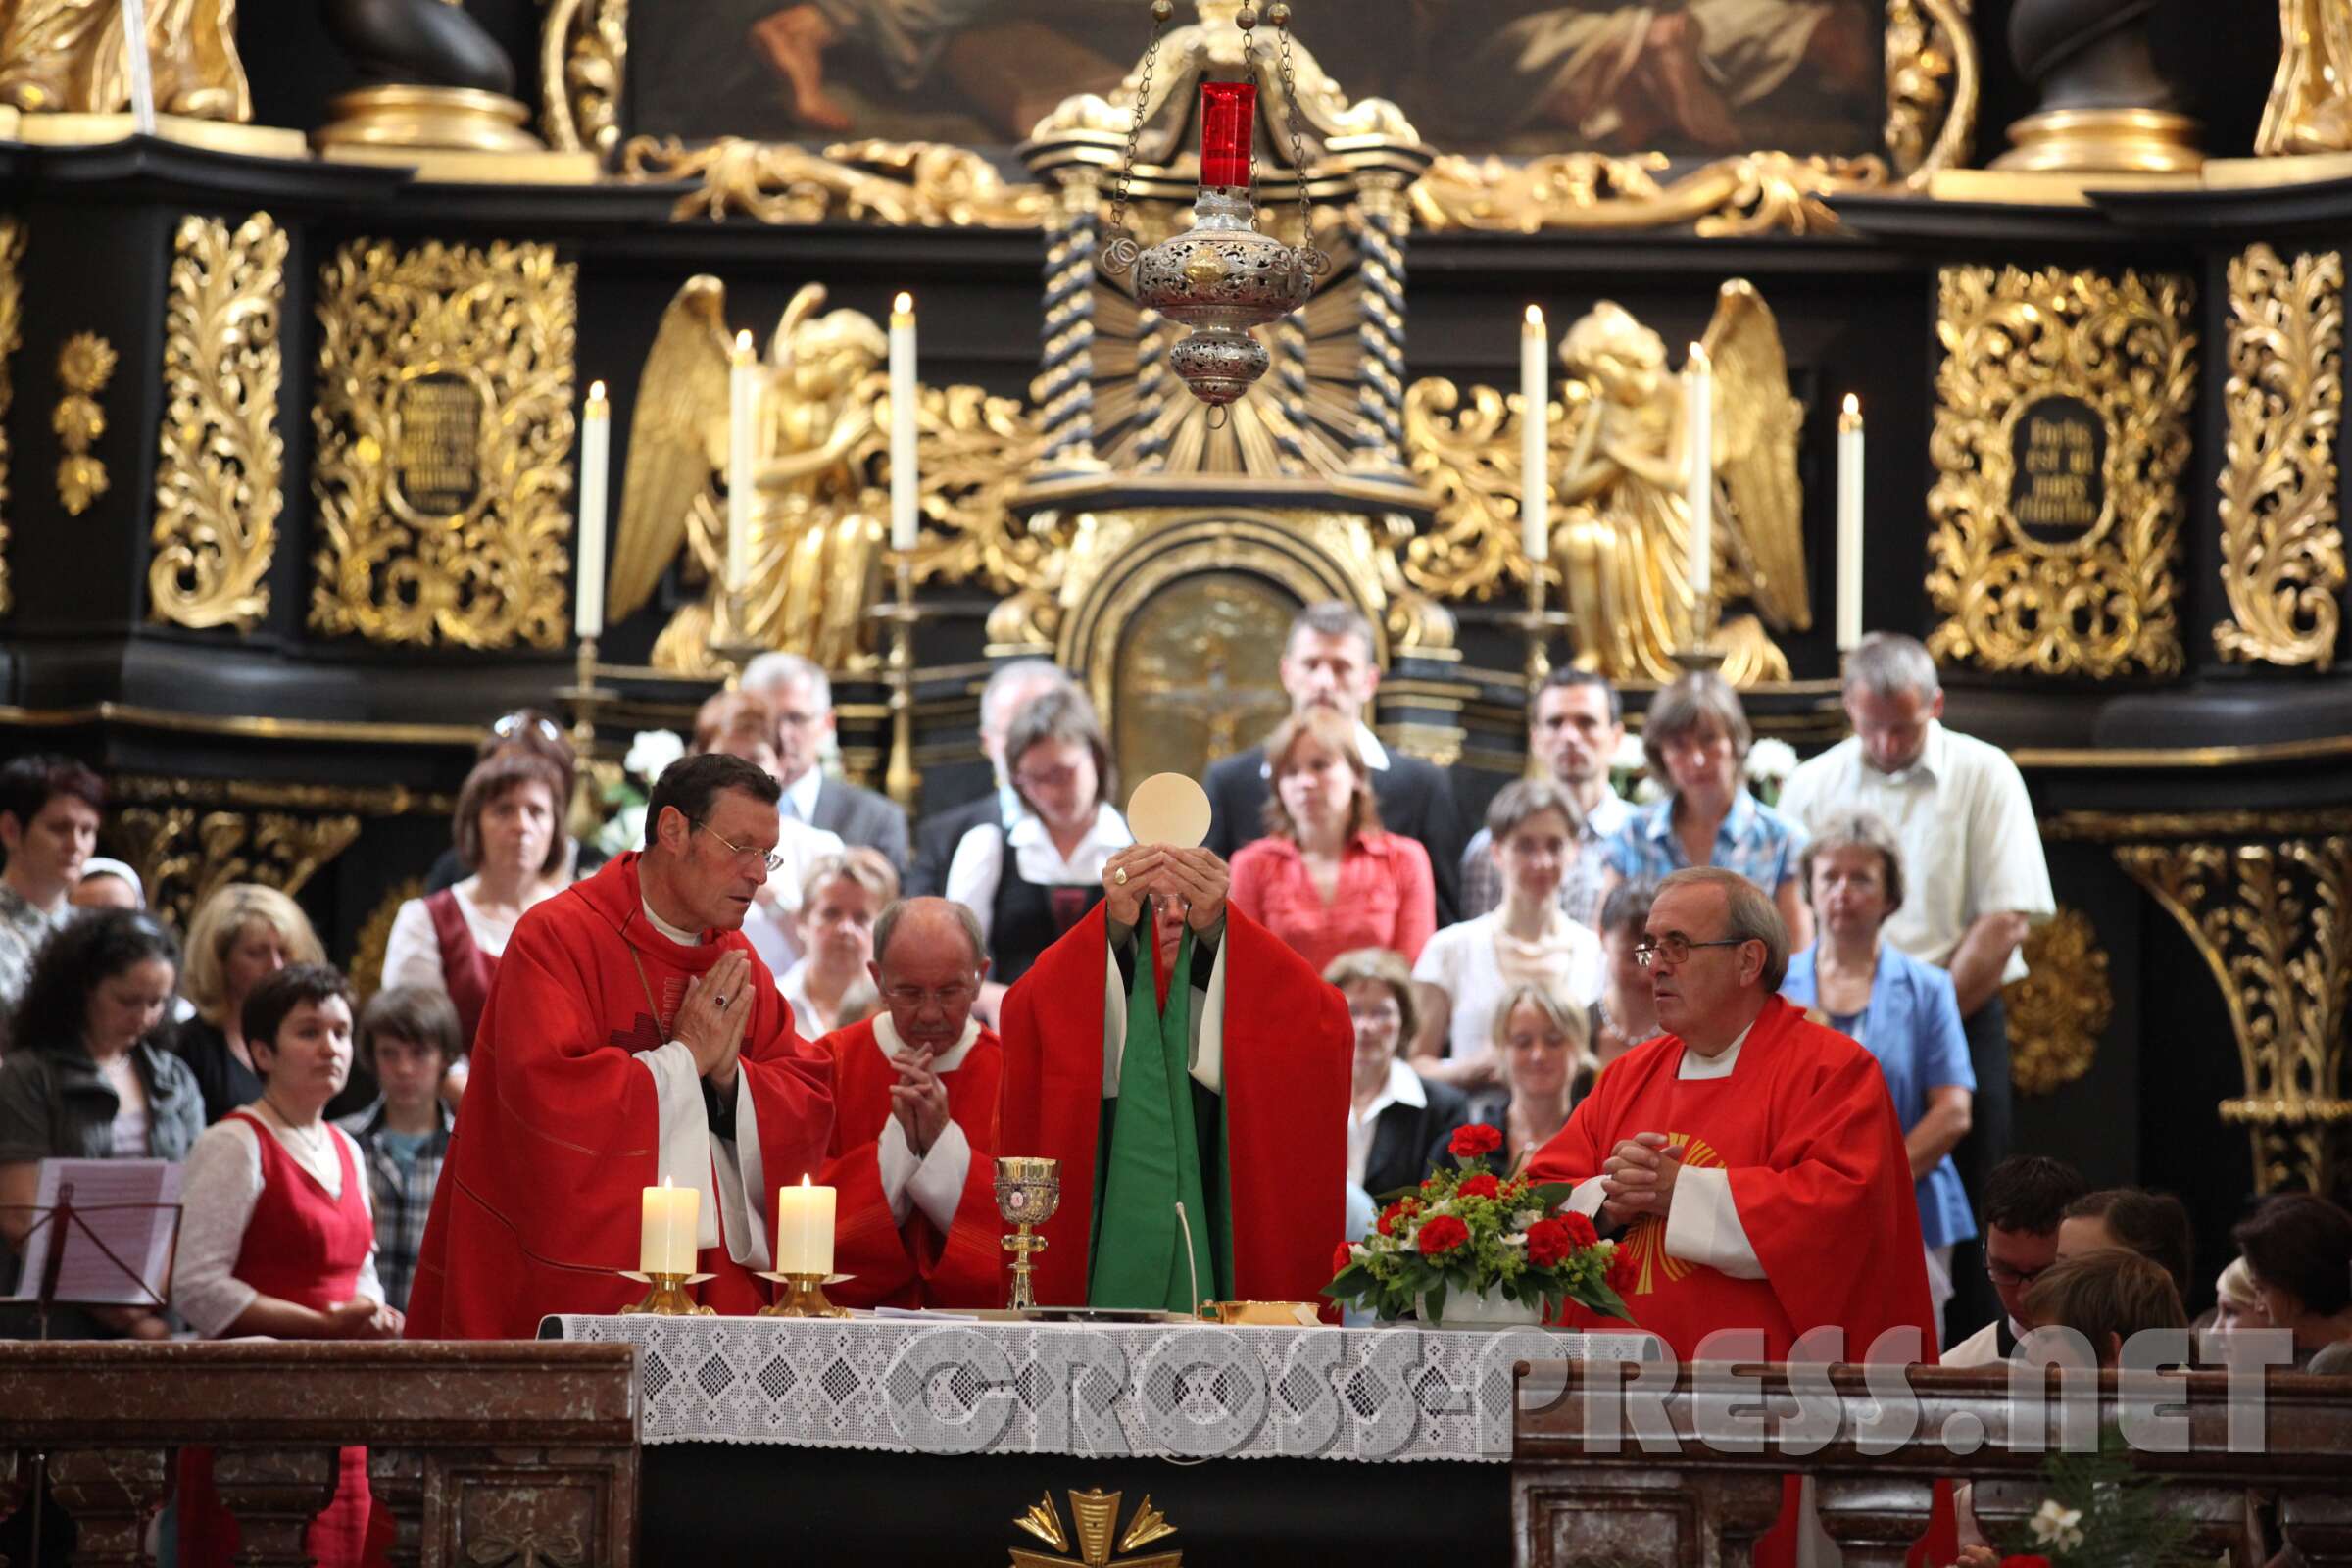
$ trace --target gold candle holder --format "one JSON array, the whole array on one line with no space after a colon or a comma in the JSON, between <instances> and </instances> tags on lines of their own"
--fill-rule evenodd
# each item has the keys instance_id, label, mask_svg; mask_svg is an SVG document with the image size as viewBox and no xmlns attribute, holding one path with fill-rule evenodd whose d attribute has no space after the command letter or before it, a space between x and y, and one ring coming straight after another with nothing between
<instances>
[{"instance_id":1,"label":"gold candle holder","mask_svg":"<svg viewBox=\"0 0 2352 1568\"><path fill-rule=\"evenodd\" d=\"M1059 1204L1058 1159L1033 1156L1005 1156L996 1159L995 1192L1002 1219L1014 1226L1014 1233L1004 1238L1001 1246L1014 1254L1013 1275L1006 1305L1011 1310L1029 1310L1037 1306L1033 1289L1034 1254L1047 1249L1047 1240L1034 1234L1033 1227L1050 1219Z\"/></svg>"},{"instance_id":2,"label":"gold candle holder","mask_svg":"<svg viewBox=\"0 0 2352 1568\"><path fill-rule=\"evenodd\" d=\"M716 1316L715 1309L696 1302L686 1293L686 1287L714 1277L709 1273L650 1273L634 1271L619 1271L622 1277L650 1285L649 1293L642 1301L619 1309L621 1315Z\"/></svg>"},{"instance_id":3,"label":"gold candle holder","mask_svg":"<svg viewBox=\"0 0 2352 1568\"><path fill-rule=\"evenodd\" d=\"M889 647L885 667L892 731L885 780L885 795L904 809L913 812L919 803L921 780L913 760L912 698L914 665L912 643L914 627L925 615L913 601L913 551L893 551L894 601L875 607L870 615L889 627Z\"/></svg>"},{"instance_id":4,"label":"gold candle holder","mask_svg":"<svg viewBox=\"0 0 2352 1568\"><path fill-rule=\"evenodd\" d=\"M784 1287L783 1293L775 1302L759 1310L758 1316L780 1318L848 1318L851 1312L830 1302L824 1294L823 1285L846 1279L851 1276L797 1272L781 1273L762 1271L760 1276Z\"/></svg>"}]
</instances>

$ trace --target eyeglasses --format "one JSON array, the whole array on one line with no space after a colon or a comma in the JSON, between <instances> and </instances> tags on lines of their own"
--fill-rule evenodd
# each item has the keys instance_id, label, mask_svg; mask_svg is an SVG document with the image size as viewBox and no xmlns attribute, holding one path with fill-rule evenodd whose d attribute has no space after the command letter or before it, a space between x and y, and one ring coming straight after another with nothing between
<instances>
[{"instance_id":1,"label":"eyeglasses","mask_svg":"<svg viewBox=\"0 0 2352 1568\"><path fill-rule=\"evenodd\" d=\"M1692 941L1677 933L1670 933L1664 937L1653 940L1646 938L1635 947L1634 956L1641 968L1651 968L1661 956L1669 963L1678 966L1687 961L1694 949L1739 947L1753 939L1731 938L1702 941Z\"/></svg>"},{"instance_id":2,"label":"eyeglasses","mask_svg":"<svg viewBox=\"0 0 2352 1568\"><path fill-rule=\"evenodd\" d=\"M817 724L825 716L823 711L805 713L792 710L778 710L775 715L778 726L798 728Z\"/></svg>"},{"instance_id":3,"label":"eyeglasses","mask_svg":"<svg viewBox=\"0 0 2352 1568\"><path fill-rule=\"evenodd\" d=\"M1072 765L1041 770L1024 770L1015 775L1016 782L1025 791L1038 792L1067 788L1075 783L1079 770Z\"/></svg>"},{"instance_id":4,"label":"eyeglasses","mask_svg":"<svg viewBox=\"0 0 2352 1568\"><path fill-rule=\"evenodd\" d=\"M541 741L551 744L564 744L564 738L562 731L547 717L517 710L498 718L491 727L494 735L503 740L517 739L527 724Z\"/></svg>"},{"instance_id":5,"label":"eyeglasses","mask_svg":"<svg viewBox=\"0 0 2352 1568\"><path fill-rule=\"evenodd\" d=\"M753 858L762 862L765 870L771 873L784 864L784 858L781 854L761 851L749 847L737 845L718 833L706 822L695 822L694 826L708 833L729 851L739 858Z\"/></svg>"},{"instance_id":6,"label":"eyeglasses","mask_svg":"<svg viewBox=\"0 0 2352 1568\"><path fill-rule=\"evenodd\" d=\"M2033 1270L2015 1270L1997 1262L1987 1260L1986 1275L1996 1286L2009 1287L2029 1287L2053 1265L2048 1265Z\"/></svg>"},{"instance_id":7,"label":"eyeglasses","mask_svg":"<svg viewBox=\"0 0 2352 1568\"><path fill-rule=\"evenodd\" d=\"M976 988L971 982L958 982L934 990L908 985L892 986L884 992L885 999L895 1005L916 1009L928 1002L944 1010L954 1010L976 994Z\"/></svg>"}]
</instances>

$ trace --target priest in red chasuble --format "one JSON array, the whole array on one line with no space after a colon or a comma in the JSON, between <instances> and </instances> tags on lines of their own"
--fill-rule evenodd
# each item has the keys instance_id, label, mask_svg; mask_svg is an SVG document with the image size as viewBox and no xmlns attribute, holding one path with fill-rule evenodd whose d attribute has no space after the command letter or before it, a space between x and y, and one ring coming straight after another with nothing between
<instances>
[{"instance_id":1,"label":"priest in red chasuble","mask_svg":"<svg viewBox=\"0 0 2352 1568\"><path fill-rule=\"evenodd\" d=\"M1577 1183L1568 1204L1619 1238L1618 1287L1636 1325L1660 1335L1685 1361L1717 1330L1760 1331L1762 1360L1786 1360L1799 1337L1824 1328L1842 1332L1827 1359L1934 1361L1936 1342L1903 1129L1875 1059L1850 1038L1814 1023L1776 994L1788 966L1788 937L1770 897L1734 871L1704 866L1675 872L1660 882L1638 953L1648 971L1662 1036L1636 1047L1608 1068L1563 1129L1530 1160L1530 1179ZM1757 1563L1792 1561L1792 1523L1788 1515L1758 1545ZM1749 1348L1715 1347L1714 1358L1759 1359ZM1613 1328L1572 1305L1569 1321Z\"/></svg>"},{"instance_id":2,"label":"priest in red chasuble","mask_svg":"<svg viewBox=\"0 0 2352 1568\"><path fill-rule=\"evenodd\" d=\"M676 761L657 781L647 807L647 849L617 857L594 876L529 910L508 944L474 1045L471 1075L424 1236L410 1307L411 1338L530 1338L545 1313L610 1313L645 1295L645 1287L617 1277L640 1263L641 1189L666 1182L700 1192L699 1270L716 1276L694 1293L721 1312L745 1312L763 1304L775 1189L821 1168L833 1115L830 1058L795 1034L789 1006L738 927L768 873L779 834L778 784L756 765L715 753Z\"/></svg>"},{"instance_id":3,"label":"priest in red chasuble","mask_svg":"<svg viewBox=\"0 0 2352 1568\"><path fill-rule=\"evenodd\" d=\"M1226 905L1227 866L1207 850L1145 844L1115 853L1103 867L1104 901L1048 950L1004 1000L1005 1063L997 1153L1058 1158L1061 1193L1034 1282L1043 1304L1192 1310L1201 1298L1313 1299L1328 1280L1331 1246L1344 1224L1345 1120L1353 1037L1344 999L1279 939Z\"/></svg>"},{"instance_id":4,"label":"priest in red chasuble","mask_svg":"<svg viewBox=\"0 0 2352 1568\"><path fill-rule=\"evenodd\" d=\"M821 1182L837 1189L835 1270L854 1276L826 1292L836 1303L849 1306L995 1307L1004 1305L1002 1230L994 1194L995 1121L1004 1054L999 1038L970 1015L986 967L978 922L969 909L943 898L916 898L892 905L876 923L870 971L887 1010L820 1041L834 1062L837 1114Z\"/></svg>"}]
</instances>

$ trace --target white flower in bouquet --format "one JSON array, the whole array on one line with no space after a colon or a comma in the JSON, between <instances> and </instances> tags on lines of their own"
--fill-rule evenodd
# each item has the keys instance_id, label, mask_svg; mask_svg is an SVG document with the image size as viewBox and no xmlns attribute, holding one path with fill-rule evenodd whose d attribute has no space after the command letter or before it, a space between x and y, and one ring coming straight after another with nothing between
<instances>
[{"instance_id":1,"label":"white flower in bouquet","mask_svg":"<svg viewBox=\"0 0 2352 1568\"><path fill-rule=\"evenodd\" d=\"M2037 1543L2061 1552L2076 1550L2083 1544L2084 1536L2080 1526L2082 1517L2082 1510L2065 1508L2055 1499L2046 1499L2029 1523Z\"/></svg>"},{"instance_id":2,"label":"white flower in bouquet","mask_svg":"<svg viewBox=\"0 0 2352 1568\"><path fill-rule=\"evenodd\" d=\"M1647 766L1647 760L1642 741L1639 734L1629 731L1622 734L1609 760L1609 766L1612 771L1630 774L1643 771Z\"/></svg>"},{"instance_id":3,"label":"white flower in bouquet","mask_svg":"<svg viewBox=\"0 0 2352 1568\"><path fill-rule=\"evenodd\" d=\"M622 764L628 773L649 782L657 780L667 767L685 755L685 743L676 733L665 730L636 732Z\"/></svg>"},{"instance_id":4,"label":"white flower in bouquet","mask_svg":"<svg viewBox=\"0 0 2352 1568\"><path fill-rule=\"evenodd\" d=\"M622 806L595 836L595 845L609 858L642 848L644 843L644 827L647 808L645 803L630 803Z\"/></svg>"},{"instance_id":5,"label":"white flower in bouquet","mask_svg":"<svg viewBox=\"0 0 2352 1568\"><path fill-rule=\"evenodd\" d=\"M1654 777L1644 774L1636 784L1633 795L1634 803L1641 805L1652 804L1663 798L1666 792L1665 787Z\"/></svg>"},{"instance_id":6,"label":"white flower in bouquet","mask_svg":"<svg viewBox=\"0 0 2352 1568\"><path fill-rule=\"evenodd\" d=\"M1544 1217L1542 1211L1537 1209L1522 1209L1513 1214L1513 1223L1521 1232L1536 1223Z\"/></svg>"},{"instance_id":7,"label":"white flower in bouquet","mask_svg":"<svg viewBox=\"0 0 2352 1568\"><path fill-rule=\"evenodd\" d=\"M1745 761L1745 773L1750 778L1776 784L1786 780L1798 764L1797 755L1789 744L1777 738L1765 738L1753 742Z\"/></svg>"}]
</instances>

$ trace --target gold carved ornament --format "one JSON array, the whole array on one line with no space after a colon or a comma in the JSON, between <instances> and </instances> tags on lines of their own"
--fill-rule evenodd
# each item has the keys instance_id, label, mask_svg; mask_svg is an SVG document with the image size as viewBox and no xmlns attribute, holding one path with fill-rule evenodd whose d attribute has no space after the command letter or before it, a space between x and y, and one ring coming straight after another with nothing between
<instances>
[{"instance_id":1,"label":"gold carved ornament","mask_svg":"<svg viewBox=\"0 0 2352 1568\"><path fill-rule=\"evenodd\" d=\"M552 0L543 19L541 36L542 132L550 147L559 151L592 150L608 158L619 139L618 112L627 55L628 0Z\"/></svg>"},{"instance_id":2,"label":"gold carved ornament","mask_svg":"<svg viewBox=\"0 0 2352 1568\"><path fill-rule=\"evenodd\" d=\"M267 214L255 214L232 232L221 219L183 217L177 231L167 305L164 375L167 406L162 423L149 585L153 619L194 628L228 626L248 631L266 616L281 495L283 444L276 425L281 375L279 308L289 237Z\"/></svg>"},{"instance_id":3,"label":"gold carved ornament","mask_svg":"<svg viewBox=\"0 0 2352 1568\"><path fill-rule=\"evenodd\" d=\"M2190 452L2189 415L2196 385L2191 283L2180 277L1963 267L1941 271L1938 332L1946 356L1938 368L1931 458L1938 476L1930 493L1930 597L1944 617L1928 640L1933 653L1994 670L2105 678L2129 672L2173 676L2184 667L2176 608L2183 474ZM2036 486L2081 480L2079 530L2056 542L2028 532L2012 504L2020 424L2059 406L2085 406L2100 430L2082 434L2086 452L2104 446L2104 460L2081 474L2026 475Z\"/></svg>"},{"instance_id":4,"label":"gold carved ornament","mask_svg":"<svg viewBox=\"0 0 2352 1568\"><path fill-rule=\"evenodd\" d=\"M561 647L566 636L577 269L557 263L552 245L494 243L485 249L430 242L409 251L378 240L358 240L343 246L321 273L314 488L318 538L309 625L316 631L407 645L445 642L468 648Z\"/></svg>"},{"instance_id":5,"label":"gold carved ornament","mask_svg":"<svg viewBox=\"0 0 2352 1568\"><path fill-rule=\"evenodd\" d=\"M2220 478L2221 572L2232 616L2213 627L2215 645L2224 660L2328 668L2335 653L2346 565L2337 509L2335 449L2342 418L2343 259L2340 251L2304 255L2288 265L2269 245L2257 244L2230 261L2228 271L2230 311L2224 464Z\"/></svg>"},{"instance_id":6,"label":"gold carved ornament","mask_svg":"<svg viewBox=\"0 0 2352 1568\"><path fill-rule=\"evenodd\" d=\"M130 108L129 63L120 0L16 0L0 29L0 102L25 112L117 113ZM252 94L235 45L236 0L153 0L146 8L147 41L155 106L164 113L243 123L252 121Z\"/></svg>"},{"instance_id":7,"label":"gold carved ornament","mask_svg":"<svg viewBox=\"0 0 2352 1568\"><path fill-rule=\"evenodd\" d=\"M620 517L607 598L608 618L614 623L639 610L681 555L701 595L675 613L654 644L654 667L691 674L716 674L725 667L717 650L741 646L792 651L832 669L851 669L871 657L868 610L877 600L887 494L868 480L886 337L869 317L848 309L819 314L826 291L814 283L798 290L770 337L769 353L760 368L757 486L745 581L726 581L730 545L720 488L729 478L730 370L724 289L718 278L699 275L687 281L666 311L639 379Z\"/></svg>"},{"instance_id":8,"label":"gold carved ornament","mask_svg":"<svg viewBox=\"0 0 2352 1568\"><path fill-rule=\"evenodd\" d=\"M2114 1010L2108 957L2088 917L2078 909L2061 906L2052 918L2034 928L2023 947L2030 973L2003 988L2013 1082L2028 1095L2046 1095L2084 1076Z\"/></svg>"},{"instance_id":9,"label":"gold carved ornament","mask_svg":"<svg viewBox=\"0 0 2352 1568\"><path fill-rule=\"evenodd\" d=\"M1122 1532L1117 1528L1121 1494L1092 1489L1082 1492L1071 1490L1067 1494L1071 1510L1071 1523L1065 1527L1050 1492L1012 1523L1050 1548L1049 1553L1015 1546L1010 1552L1010 1568L1181 1568L1182 1551L1170 1549L1135 1556L1142 1548L1177 1533L1147 1495Z\"/></svg>"},{"instance_id":10,"label":"gold carved ornament","mask_svg":"<svg viewBox=\"0 0 2352 1568\"><path fill-rule=\"evenodd\" d=\"M820 153L788 143L756 142L730 136L689 147L675 138L637 136L621 147L621 172L631 179L698 182L673 211L674 220L720 220L738 214L766 223L813 223L839 218L902 226L1034 229L1042 226L1053 199L1042 185L1006 182L983 157L967 149L947 144L873 140L827 146Z\"/></svg>"},{"instance_id":11,"label":"gold carved ornament","mask_svg":"<svg viewBox=\"0 0 2352 1568\"><path fill-rule=\"evenodd\" d=\"M6 419L14 401L14 356L22 344L22 287L19 270L24 252L25 230L20 219L0 219L0 616L6 615L14 604L7 558L9 484L12 454L6 432Z\"/></svg>"},{"instance_id":12,"label":"gold carved ornament","mask_svg":"<svg viewBox=\"0 0 2352 1568\"><path fill-rule=\"evenodd\" d=\"M2338 0L2279 0L2282 52L2253 147L2258 156L2320 154L2352 150L2352 93L2346 82L2352 71L2352 13Z\"/></svg>"},{"instance_id":13,"label":"gold carved ornament","mask_svg":"<svg viewBox=\"0 0 2352 1568\"><path fill-rule=\"evenodd\" d=\"M1688 455L1682 386L1659 335L1605 300L1568 329L1559 347L1563 370L1551 430L1549 482L1558 501L1545 579L1562 585L1576 663L1618 680L1670 680L1680 671L1673 656L1711 608L1693 604L1689 585ZM1740 684L1788 678L1788 661L1765 627L1802 631L1811 621L1796 459L1804 411L1792 393L1777 321L1753 286L1738 278L1723 285L1704 340L1714 365L1713 462L1719 499L1714 577L1718 602L1751 601L1757 611L1713 627L1712 644L1726 652L1725 677ZM1486 599L1532 569L1519 531L1521 400L1494 389L1426 379L1407 389L1404 441L1409 470L1437 500L1436 524L1403 547L1403 573L1412 586L1440 600Z\"/></svg>"},{"instance_id":14,"label":"gold carved ornament","mask_svg":"<svg viewBox=\"0 0 2352 1568\"><path fill-rule=\"evenodd\" d=\"M2118 846L2116 859L2182 927L2220 986L2241 1058L2247 1094L2219 1105L2221 1120L2249 1128L2258 1191L2297 1186L2328 1193L2337 1179L2342 1128L2352 1120L2352 1102L2343 1096L2347 993L2352 991L2352 927L2346 906L2352 898L2352 837L2336 835L2233 846L2210 842Z\"/></svg>"},{"instance_id":15,"label":"gold carved ornament","mask_svg":"<svg viewBox=\"0 0 2352 1568\"><path fill-rule=\"evenodd\" d=\"M69 514L78 516L110 486L105 462L91 455L91 449L106 430L106 416L98 398L111 379L119 360L116 352L106 338L88 331L72 335L59 350L58 378L64 390L51 420L63 451L57 472L58 495Z\"/></svg>"},{"instance_id":16,"label":"gold carved ornament","mask_svg":"<svg viewBox=\"0 0 2352 1568\"><path fill-rule=\"evenodd\" d=\"M255 881L293 896L321 868L357 839L362 827L357 815L300 816L274 811L203 810L191 806L138 807L120 811L115 824L123 846L122 858L139 871L157 913L183 931L194 910L223 885Z\"/></svg>"}]
</instances>

